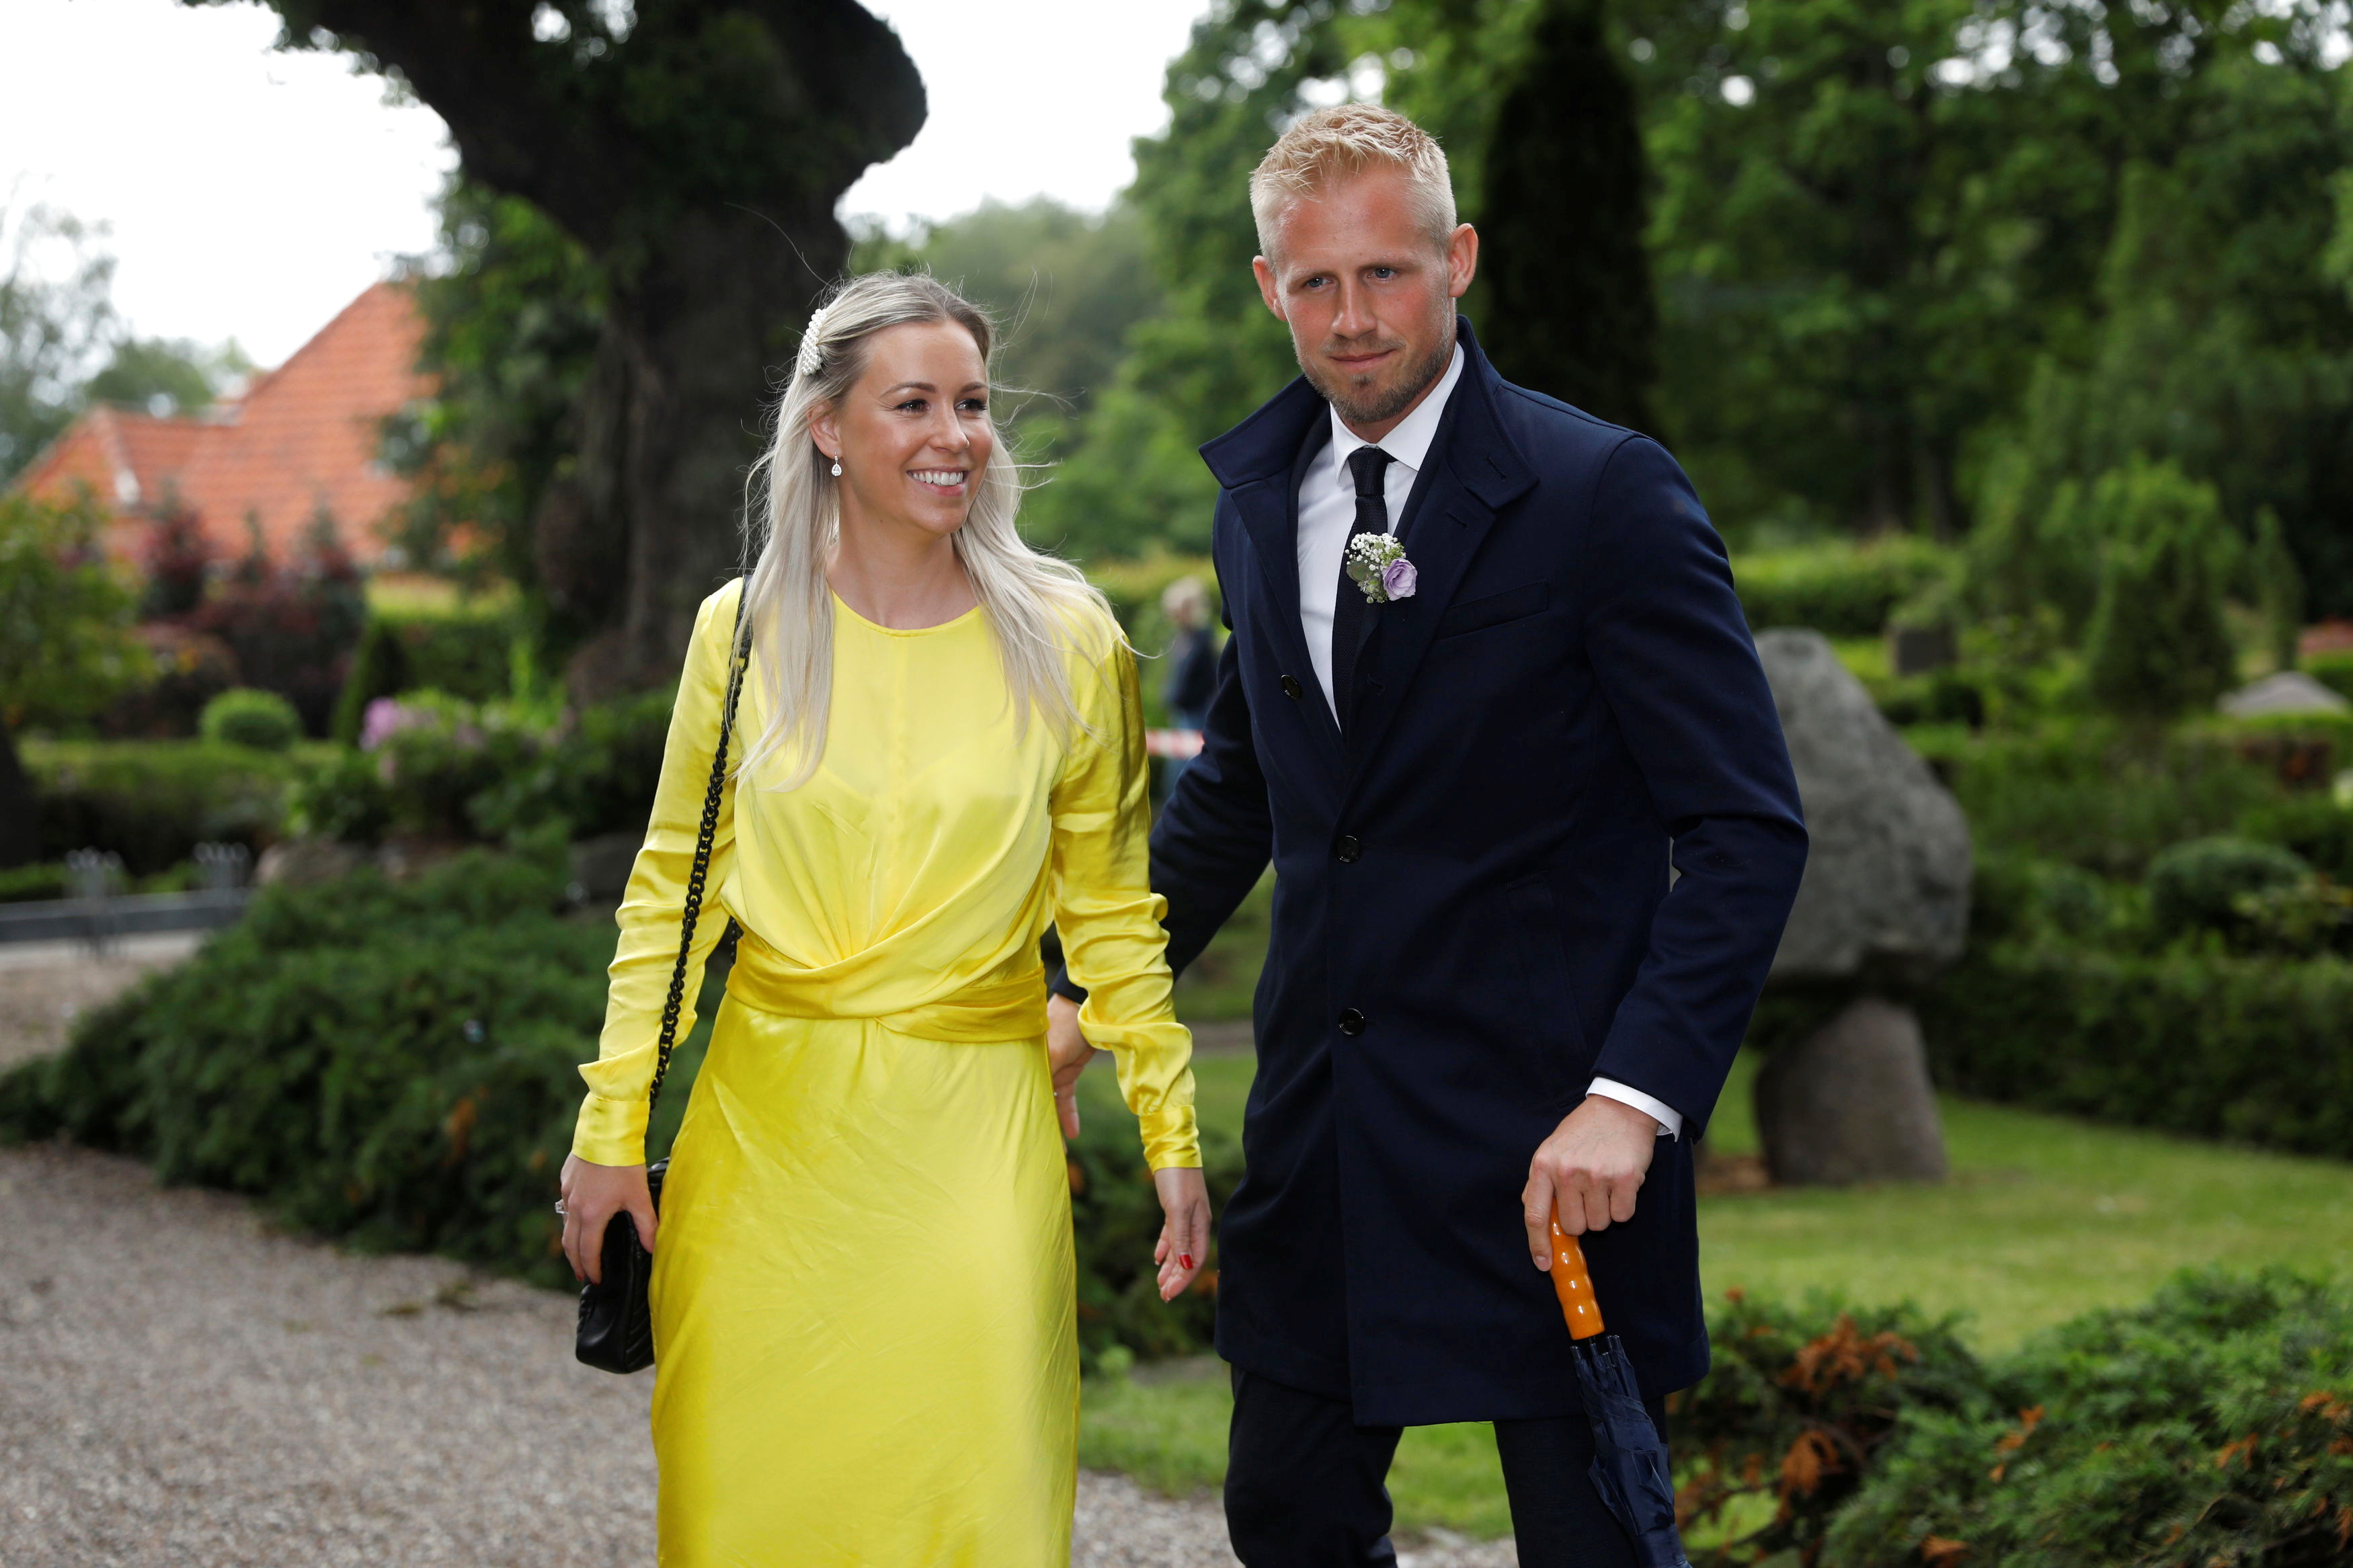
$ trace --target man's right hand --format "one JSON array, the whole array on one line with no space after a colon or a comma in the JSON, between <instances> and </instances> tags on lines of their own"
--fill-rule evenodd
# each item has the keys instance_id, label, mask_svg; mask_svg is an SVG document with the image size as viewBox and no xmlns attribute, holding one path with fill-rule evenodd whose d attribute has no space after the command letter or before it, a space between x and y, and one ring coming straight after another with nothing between
<instances>
[{"instance_id":1,"label":"man's right hand","mask_svg":"<svg viewBox=\"0 0 2353 1568\"><path fill-rule=\"evenodd\" d=\"M1047 1038L1057 1111L1065 1138L1076 1138L1080 1131L1080 1116L1074 1097L1078 1079L1096 1053L1081 1030L1079 1005L1056 993L1048 1001L1049 1026Z\"/></svg>"}]
</instances>

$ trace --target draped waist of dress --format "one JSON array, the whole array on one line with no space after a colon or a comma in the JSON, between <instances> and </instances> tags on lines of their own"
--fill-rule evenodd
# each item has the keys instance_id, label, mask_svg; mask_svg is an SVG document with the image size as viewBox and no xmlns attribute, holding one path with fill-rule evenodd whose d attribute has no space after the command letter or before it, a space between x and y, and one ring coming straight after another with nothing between
<instances>
[{"instance_id":1,"label":"draped waist of dress","mask_svg":"<svg viewBox=\"0 0 2353 1568\"><path fill-rule=\"evenodd\" d=\"M818 968L797 964L746 928L743 927L726 991L741 1004L768 1014L807 1019L864 1019L909 1037L943 1042L981 1044L1031 1040L1047 1033L1045 974L1035 944L1020 944L1005 963L940 995L923 995L923 991L953 983L938 971L913 973L875 950Z\"/></svg>"}]
</instances>

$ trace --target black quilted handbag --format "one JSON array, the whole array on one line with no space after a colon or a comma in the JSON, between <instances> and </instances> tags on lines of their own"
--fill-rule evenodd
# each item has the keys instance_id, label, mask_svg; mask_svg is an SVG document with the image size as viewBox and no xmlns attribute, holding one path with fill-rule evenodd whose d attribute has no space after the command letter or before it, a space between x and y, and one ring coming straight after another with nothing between
<instances>
[{"instance_id":1,"label":"black quilted handbag","mask_svg":"<svg viewBox=\"0 0 2353 1568\"><path fill-rule=\"evenodd\" d=\"M582 1285L575 1351L579 1362L616 1373L630 1373L652 1364L654 1358L649 1293L652 1258L641 1244L628 1213L613 1216L603 1237L601 1280ZM732 726L749 651L744 634L748 578L737 606L725 699L683 907L680 947L662 1016L656 1068L649 1090L649 1120L659 1096L674 1047L692 942L701 910L723 792ZM649 1186L658 1212L668 1158L648 1167Z\"/></svg>"}]
</instances>

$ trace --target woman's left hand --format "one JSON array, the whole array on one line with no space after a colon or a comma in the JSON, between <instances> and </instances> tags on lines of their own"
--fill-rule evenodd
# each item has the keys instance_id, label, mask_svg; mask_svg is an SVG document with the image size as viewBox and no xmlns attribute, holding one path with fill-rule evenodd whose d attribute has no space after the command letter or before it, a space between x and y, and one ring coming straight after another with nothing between
<instances>
[{"instance_id":1,"label":"woman's left hand","mask_svg":"<svg viewBox=\"0 0 2353 1568\"><path fill-rule=\"evenodd\" d=\"M1202 1171L1198 1167L1168 1167L1154 1172L1154 1182L1166 1218L1155 1254L1158 1270L1158 1290L1164 1301L1170 1300L1191 1286L1207 1260L1211 1214Z\"/></svg>"}]
</instances>

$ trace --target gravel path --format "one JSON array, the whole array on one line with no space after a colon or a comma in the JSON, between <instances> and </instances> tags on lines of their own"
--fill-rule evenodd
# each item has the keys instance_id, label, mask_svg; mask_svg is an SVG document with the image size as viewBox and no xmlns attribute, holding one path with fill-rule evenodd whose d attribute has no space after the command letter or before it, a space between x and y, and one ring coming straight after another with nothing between
<instances>
[{"instance_id":1,"label":"gravel path","mask_svg":"<svg viewBox=\"0 0 2353 1568\"><path fill-rule=\"evenodd\" d=\"M245 1201L208 1191L160 1189L136 1162L49 1144L0 1152L0 1226L11 1242L0 1295L0 1558L6 1568L641 1568L653 1563L653 1464L645 1425L650 1377L614 1378L572 1361L570 1298L481 1276L444 1258L355 1256L268 1227ZM1081 1568L1232 1568L1221 1518L1211 1499L1164 1500L1115 1475L1082 1476L1072 1558ZM25 984L38 965L0 963L0 1057L29 1055L21 1020L58 1018L67 1001L91 1006L162 957L141 954L42 989ZM1511 1568L1510 1545L1440 1540L1414 1543L1399 1559L1409 1568Z\"/></svg>"}]
</instances>

